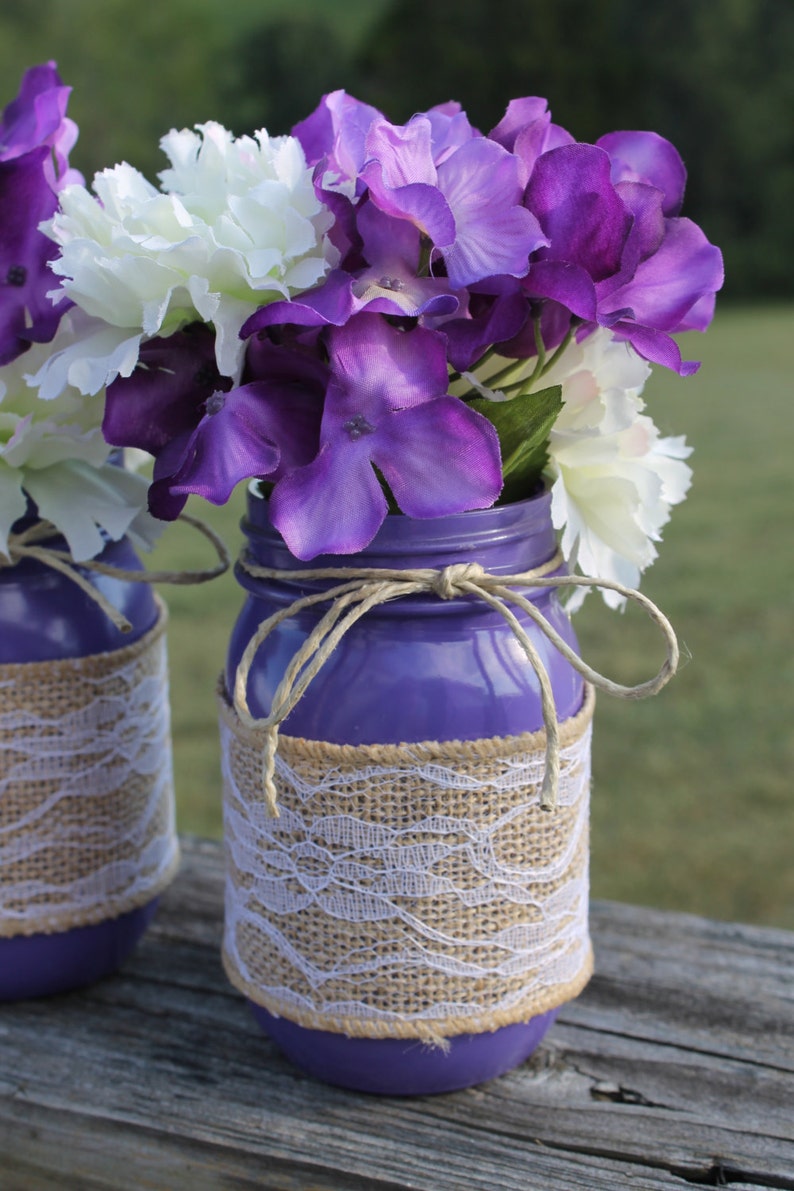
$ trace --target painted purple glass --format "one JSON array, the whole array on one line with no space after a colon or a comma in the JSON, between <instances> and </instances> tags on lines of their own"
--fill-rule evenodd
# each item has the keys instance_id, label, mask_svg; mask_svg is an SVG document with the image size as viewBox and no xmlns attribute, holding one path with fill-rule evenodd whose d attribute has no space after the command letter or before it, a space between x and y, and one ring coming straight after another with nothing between
<instances>
[{"instance_id":1,"label":"painted purple glass","mask_svg":"<svg viewBox=\"0 0 794 1191\"><path fill-rule=\"evenodd\" d=\"M0 664L39 662L106 652L128 646L152 628L157 618L157 607L150 585L115 579L85 571L83 575L123 613L133 626L131 632L122 634L79 587L63 575L36 560L26 559L11 569L0 569ZM133 949L154 915L157 903L156 897L144 906L111 919L67 931L0 938L0 1002L52 994L88 984L116 970ZM133 548L126 540L108 544L100 559L105 563L129 570L143 569ZM66 550L63 539L54 538L47 543Z\"/></svg>"},{"instance_id":2,"label":"painted purple glass","mask_svg":"<svg viewBox=\"0 0 794 1191\"><path fill-rule=\"evenodd\" d=\"M374 608L346 635L282 726L283 733L337 743L366 744L429 740L470 739L535 731L544 726L538 683L523 653L502 618L481 602L413 596ZM294 559L269 521L266 501L251 487L244 527L250 561L279 570L358 566L396 568L441 567L460 562L477 562L494 575L516 574L546 562L557 549L548 493L511 505L427 520L390 515L370 545L355 556L322 556L307 564ZM478 1083L509 1070L533 1052L556 1016L556 1010L491 1032L453 1037L448 1051L394 1039L359 1039L299 1026L252 1003L255 1019L297 1066L325 1081L360 1090L397 1095L448 1091ZM279 626L260 650L249 674L248 701L254 715L267 715L277 685L289 660L307 637L321 613L311 608ZM320 584L253 579L238 567L236 577L248 595L232 633L225 676L229 690L246 645L262 619ZM583 701L583 679L523 614L515 610L548 670L560 720L575 715ZM523 589L563 638L576 650L576 637L553 589Z\"/></svg>"},{"instance_id":3,"label":"painted purple glass","mask_svg":"<svg viewBox=\"0 0 794 1191\"><path fill-rule=\"evenodd\" d=\"M351 1038L344 1035L304 1028L284 1018L277 1018L261 1007L249 1001L255 1020L287 1056L306 1073L324 1082L364 1092L388 1095L425 1095L454 1091L496 1077L517 1066L534 1052L557 1016L558 1008L533 1017L529 1022L505 1026L493 1032L461 1035L453 1039L448 1053L412 1040Z\"/></svg>"}]
</instances>

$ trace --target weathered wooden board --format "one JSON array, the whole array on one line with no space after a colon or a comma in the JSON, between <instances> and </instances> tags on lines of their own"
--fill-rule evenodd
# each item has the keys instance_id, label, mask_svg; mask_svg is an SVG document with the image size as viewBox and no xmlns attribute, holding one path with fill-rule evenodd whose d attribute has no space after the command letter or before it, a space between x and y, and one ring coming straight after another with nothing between
<instances>
[{"instance_id":1,"label":"weathered wooden board","mask_svg":"<svg viewBox=\"0 0 794 1191\"><path fill-rule=\"evenodd\" d=\"M222 904L221 858L218 844L186 840L184 871L165 899L157 922L121 974L79 994L0 1007L0 1191L87 1191L152 1188L162 1191L258 1188L309 1191L497 1191L659 1191L697 1185L794 1188L794 935L605 903L592 907L598 972L581 999L565 1009L540 1051L521 1068L482 1087L439 1097L388 1099L358 1095L315 1083L297 1072L263 1036L222 973L219 960Z\"/></svg>"}]
</instances>

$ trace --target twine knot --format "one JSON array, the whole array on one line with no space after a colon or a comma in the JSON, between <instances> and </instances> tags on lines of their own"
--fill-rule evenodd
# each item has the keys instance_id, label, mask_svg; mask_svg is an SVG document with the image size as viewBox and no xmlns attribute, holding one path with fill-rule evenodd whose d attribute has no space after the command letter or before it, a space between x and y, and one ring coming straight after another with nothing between
<instances>
[{"instance_id":1,"label":"twine knot","mask_svg":"<svg viewBox=\"0 0 794 1191\"><path fill-rule=\"evenodd\" d=\"M484 569L479 563L456 563L448 566L436 573L436 577L431 582L431 590L442 599L449 600L469 593L469 588L465 585L473 583L478 583L487 575Z\"/></svg>"},{"instance_id":2,"label":"twine knot","mask_svg":"<svg viewBox=\"0 0 794 1191\"><path fill-rule=\"evenodd\" d=\"M595 688L624 699L642 699L659 692L676 671L679 655L677 639L669 621L652 601L636 590L610 580L554 573L564 564L560 551L539 567L514 575L491 575L478 563L458 563L439 569L326 568L311 570L280 570L254 565L242 554L238 565L252 577L294 583L342 579L340 585L299 598L261 622L245 649L236 672L232 703L243 724L263 730L263 782L266 806L271 816L278 817L277 794L274 777L279 728L344 636L362 616L375 607L398 598L431 592L445 600L472 596L498 612L507 623L533 669L539 685L546 740L546 762L539 803L546 811L556 807L560 768L558 719L550 679L540 654L510 605L517 607L530 619L558 652ZM668 655L654 678L635 686L623 686L594 671L574 651L530 599L515 588L551 588L570 586L596 587L612 590L640 605L664 635ZM251 715L247 700L248 676L255 656L265 639L283 621L321 602L330 605L290 662L273 697L270 713L261 719Z\"/></svg>"}]
</instances>

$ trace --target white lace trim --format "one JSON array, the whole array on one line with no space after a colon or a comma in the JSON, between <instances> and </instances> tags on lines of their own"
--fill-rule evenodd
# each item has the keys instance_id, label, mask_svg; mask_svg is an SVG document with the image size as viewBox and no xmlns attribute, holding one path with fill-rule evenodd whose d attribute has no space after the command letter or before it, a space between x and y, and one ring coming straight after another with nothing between
<instances>
[{"instance_id":1,"label":"white lace trim","mask_svg":"<svg viewBox=\"0 0 794 1191\"><path fill-rule=\"evenodd\" d=\"M484 785L482 774L437 764L410 765L410 746L405 746L406 765L330 770L322 781L310 781L277 755L280 819L269 818L260 792L241 789L235 776L233 731L221 724L227 862L225 958L236 984L269 1008L288 1017L369 1022L466 1020L505 1015L572 983L589 963L587 860L591 729L562 749L558 812L547 814L538 807L545 757L542 750L509 756ZM419 1009L407 993L405 1004L394 1005L377 991L385 980L409 980L429 988L457 990L452 1000L440 991ZM343 808L364 790L374 806L389 801L394 810L371 819ZM470 814L421 814L421 806L441 800ZM530 837L523 856L510 855L505 841ZM406 785L426 789L427 799L401 802ZM458 906L464 908L465 934L453 931ZM271 971L289 970L289 981L267 979ZM487 813L489 803L506 808L495 817Z\"/></svg>"},{"instance_id":2,"label":"white lace trim","mask_svg":"<svg viewBox=\"0 0 794 1191\"><path fill-rule=\"evenodd\" d=\"M17 677L0 681L0 935L69 928L113 916L145 903L165 886L178 861L173 785L165 637L161 635L147 645L145 653L114 667L112 654L107 654L108 668L83 680L77 672L74 685L92 688L88 701L59 715L53 712L58 703L54 693L51 708L4 710L3 691L33 681L38 664L14 668Z\"/></svg>"}]
</instances>

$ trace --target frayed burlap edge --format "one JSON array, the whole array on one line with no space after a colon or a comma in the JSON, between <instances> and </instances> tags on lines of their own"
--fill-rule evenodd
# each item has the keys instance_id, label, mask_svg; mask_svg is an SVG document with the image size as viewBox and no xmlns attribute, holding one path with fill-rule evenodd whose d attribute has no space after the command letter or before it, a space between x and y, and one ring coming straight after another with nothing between
<instances>
[{"instance_id":1,"label":"frayed burlap edge","mask_svg":"<svg viewBox=\"0 0 794 1191\"><path fill-rule=\"evenodd\" d=\"M545 753L546 733L544 729L512 736L498 736L473 740L424 741L395 744L372 744L352 745L310 740L281 733L279 737L279 753L289 764L305 758L327 761L329 768L347 766L365 768L370 765L386 766L404 764L407 752L413 765L437 762L453 753L460 764L492 758L499 760L507 756L527 752ZM217 686L217 702L221 719L237 739L253 742L264 739L267 729L243 724L226 694L224 678L221 674ZM559 740L563 747L579 739L592 720L595 706L595 689L587 682L582 705L576 714L559 724Z\"/></svg>"},{"instance_id":2,"label":"frayed burlap edge","mask_svg":"<svg viewBox=\"0 0 794 1191\"><path fill-rule=\"evenodd\" d=\"M132 912L150 903L167 889L177 876L181 863L180 845L175 840L173 857L158 879L150 884L136 896L127 896L117 899L108 899L92 909L76 914L43 914L32 923L0 922L0 939L61 933L115 919Z\"/></svg>"},{"instance_id":3,"label":"frayed burlap edge","mask_svg":"<svg viewBox=\"0 0 794 1191\"><path fill-rule=\"evenodd\" d=\"M381 1021L334 1017L322 1013L298 1011L292 1006L286 1006L278 997L270 997L256 986L244 980L234 967L224 948L222 955L224 971L233 986L250 1000L276 1017L281 1017L303 1027L341 1034L349 1037L414 1039L443 1048L448 1039L464 1034L492 1032L505 1026L526 1023L532 1018L560 1007L580 994L593 976L594 960L592 945L588 945L586 956L576 977L565 984L557 984L543 995L535 994L508 1010L471 1016L436 1019L413 1019Z\"/></svg>"}]
</instances>

